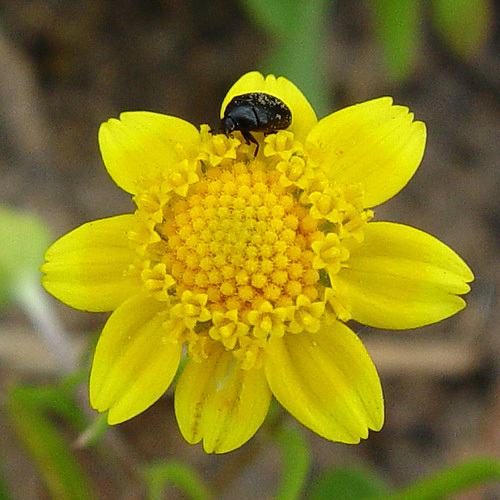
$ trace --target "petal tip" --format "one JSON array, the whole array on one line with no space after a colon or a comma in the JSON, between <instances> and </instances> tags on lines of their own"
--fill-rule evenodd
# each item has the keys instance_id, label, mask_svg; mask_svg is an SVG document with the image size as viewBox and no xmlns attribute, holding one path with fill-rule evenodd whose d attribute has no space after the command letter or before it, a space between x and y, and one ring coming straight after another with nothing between
<instances>
[{"instance_id":1,"label":"petal tip","mask_svg":"<svg viewBox=\"0 0 500 500\"><path fill-rule=\"evenodd\" d=\"M108 413L107 417L107 421L108 425L116 425L122 423L136 415L134 415L129 416L122 414L124 413L118 414L113 413L113 408L111 408Z\"/></svg>"},{"instance_id":2,"label":"petal tip","mask_svg":"<svg viewBox=\"0 0 500 500\"><path fill-rule=\"evenodd\" d=\"M463 261L463 269L462 278L464 279L465 283L470 283L475 280L475 277L473 272L471 268ZM470 290L470 286L469 288L468 292Z\"/></svg>"}]
</instances>

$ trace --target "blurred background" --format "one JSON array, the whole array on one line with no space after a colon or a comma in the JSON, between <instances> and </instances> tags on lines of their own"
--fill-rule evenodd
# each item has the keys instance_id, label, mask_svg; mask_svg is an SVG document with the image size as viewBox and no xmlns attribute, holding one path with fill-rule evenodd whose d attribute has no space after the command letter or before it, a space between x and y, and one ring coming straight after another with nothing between
<instances>
[{"instance_id":1,"label":"blurred background","mask_svg":"<svg viewBox=\"0 0 500 500\"><path fill-rule=\"evenodd\" d=\"M126 110L149 110L181 117L195 124L217 124L220 103L233 81L252 69L288 77L301 88L321 117L341 107L388 94L411 110L429 127L425 158L411 182L398 196L375 210L376 218L413 225L441 239L465 259L476 275L465 311L437 325L405 332L374 331L354 324L380 371L387 405L385 427L357 447L328 442L294 423L310 447L310 464L305 491L332 466L366 469L393 487L401 487L459 461L482 456L500 458L500 315L498 306L500 226L500 2L493 0L254 0L228 1L220 0L0 0L0 203L5 207L36 215L51 241L84 222L134 210L130 197L114 185L103 167L97 145L97 130L101 122ZM221 456L205 455L199 445L190 446L181 439L174 417L171 391L144 414L108 431L98 446L78 446L79 433L88 425L84 411L76 418L51 391L47 392L48 410L35 424L27 417L38 414L33 402L46 389L61 383L61 370L21 301L4 290L0 321L0 498L30 500L59 498L146 499L141 466L148 463L174 459L193 467L220 499L273 499L282 473L282 452L265 428L238 451ZM107 315L80 313L49 299L44 299L67 331L69 345L81 358L78 383L86 380L92 347ZM74 460L74 470L60 473L85 482L88 493L58 494L54 484L54 454ZM500 500L500 487L490 483L452 496L457 500ZM23 247L36 243L35 230L22 229L0 234L6 248L9 240ZM156 498L191 498L170 485ZM88 406L85 391L79 393L79 408ZM52 436L57 444L49 454Z\"/></svg>"}]
</instances>

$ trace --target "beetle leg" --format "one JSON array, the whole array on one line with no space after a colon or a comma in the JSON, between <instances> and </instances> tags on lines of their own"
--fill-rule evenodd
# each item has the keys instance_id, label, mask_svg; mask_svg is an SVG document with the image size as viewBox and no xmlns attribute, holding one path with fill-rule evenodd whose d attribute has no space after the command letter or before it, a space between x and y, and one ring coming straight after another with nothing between
<instances>
[{"instance_id":1,"label":"beetle leg","mask_svg":"<svg viewBox=\"0 0 500 500\"><path fill-rule=\"evenodd\" d=\"M256 147L254 154L254 158L256 157L259 150L259 144L258 142L252 134L248 131L240 131L245 140L247 144L253 143L257 146Z\"/></svg>"}]
</instances>

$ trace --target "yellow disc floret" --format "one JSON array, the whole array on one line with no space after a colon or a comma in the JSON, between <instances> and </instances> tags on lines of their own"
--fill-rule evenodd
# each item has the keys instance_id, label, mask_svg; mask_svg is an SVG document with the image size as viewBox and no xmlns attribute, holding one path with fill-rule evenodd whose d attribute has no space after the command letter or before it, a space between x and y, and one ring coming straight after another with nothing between
<instances>
[{"instance_id":1,"label":"yellow disc floret","mask_svg":"<svg viewBox=\"0 0 500 500\"><path fill-rule=\"evenodd\" d=\"M259 365L270 337L318 331L326 314L335 315L344 310L331 286L331 277L348 264L350 249L363 240L363 226L373 215L364 209L362 189L358 186L334 186L327 182L324 174L308 157L303 147L289 131L280 131L265 138L265 146L255 158L252 148L237 138L209 134L207 126L201 126L201 150L196 158L191 158L180 148L178 167L136 195L136 226L129 233L129 239L136 252L136 260L130 271L141 279L143 290L168 306L169 317L164 324L170 340L188 343L188 355L196 359L205 358L214 344L219 343L241 361L244 369Z\"/></svg>"}]
</instances>

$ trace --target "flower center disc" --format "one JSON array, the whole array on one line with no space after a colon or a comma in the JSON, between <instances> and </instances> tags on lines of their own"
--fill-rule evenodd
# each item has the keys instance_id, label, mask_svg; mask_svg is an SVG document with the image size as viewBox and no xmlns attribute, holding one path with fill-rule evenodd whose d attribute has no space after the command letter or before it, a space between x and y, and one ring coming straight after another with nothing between
<instances>
[{"instance_id":1,"label":"flower center disc","mask_svg":"<svg viewBox=\"0 0 500 500\"><path fill-rule=\"evenodd\" d=\"M140 277L145 290L157 300L165 303L165 329L170 340L188 342L188 352L193 358L205 357L217 343L233 353L247 369L257 364L269 338L287 333L318 332L325 310L338 313L342 308L332 287L331 277L347 264L350 250L362 240L362 227L373 214L363 207L361 190L358 186L338 187L331 184L323 172L316 168L299 142L295 141L292 132L282 131L264 138L265 145L257 158L253 158L253 147L233 137L209 134L207 126L201 126L202 147L196 156L190 155L178 144L179 164L163 177L148 182L135 198L137 227L128 234L138 256L130 271Z\"/></svg>"}]
</instances>

